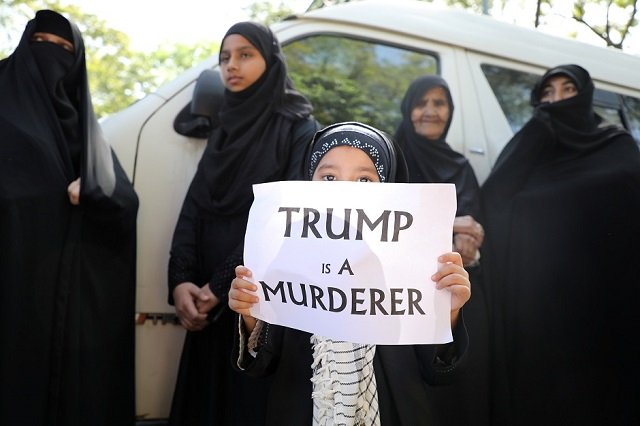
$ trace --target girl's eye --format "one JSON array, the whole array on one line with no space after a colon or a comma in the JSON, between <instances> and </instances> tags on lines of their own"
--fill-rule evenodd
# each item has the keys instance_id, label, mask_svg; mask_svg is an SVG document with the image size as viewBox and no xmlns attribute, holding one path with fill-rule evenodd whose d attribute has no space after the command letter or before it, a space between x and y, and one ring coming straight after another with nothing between
<instances>
[{"instance_id":1,"label":"girl's eye","mask_svg":"<svg viewBox=\"0 0 640 426\"><path fill-rule=\"evenodd\" d=\"M358 177L357 182L371 182L372 180L370 178L366 177L365 178L364 176L359 178Z\"/></svg>"},{"instance_id":2,"label":"girl's eye","mask_svg":"<svg viewBox=\"0 0 640 426\"><path fill-rule=\"evenodd\" d=\"M323 177L322 175L322 180L327 181L333 181L335 180L335 176L331 175L324 175Z\"/></svg>"}]
</instances>

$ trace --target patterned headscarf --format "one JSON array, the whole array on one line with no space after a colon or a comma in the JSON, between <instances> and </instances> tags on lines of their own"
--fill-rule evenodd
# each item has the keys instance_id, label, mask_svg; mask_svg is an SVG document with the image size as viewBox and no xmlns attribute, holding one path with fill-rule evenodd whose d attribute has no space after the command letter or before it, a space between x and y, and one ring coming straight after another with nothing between
<instances>
[{"instance_id":1,"label":"patterned headscarf","mask_svg":"<svg viewBox=\"0 0 640 426\"><path fill-rule=\"evenodd\" d=\"M333 148L340 146L350 146L361 150L369 156L375 167L381 182L394 182L397 174L398 153L390 136L370 126L356 122L344 122L329 126L316 133L308 151L306 168L306 177L311 180L320 160ZM403 157L400 161L404 162Z\"/></svg>"}]
</instances>

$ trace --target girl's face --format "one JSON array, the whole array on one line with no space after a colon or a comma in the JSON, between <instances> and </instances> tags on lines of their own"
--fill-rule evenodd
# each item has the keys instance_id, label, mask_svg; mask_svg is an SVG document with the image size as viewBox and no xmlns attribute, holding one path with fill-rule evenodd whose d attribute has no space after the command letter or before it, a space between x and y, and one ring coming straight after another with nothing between
<instances>
[{"instance_id":1,"label":"girl's face","mask_svg":"<svg viewBox=\"0 0 640 426\"><path fill-rule=\"evenodd\" d=\"M312 181L343 181L366 182L380 182L374 163L368 155L360 149L344 145L333 148L326 153L320 161L312 177Z\"/></svg>"},{"instance_id":2,"label":"girl's face","mask_svg":"<svg viewBox=\"0 0 640 426\"><path fill-rule=\"evenodd\" d=\"M430 140L438 140L443 133L450 116L450 109L446 94L445 89L441 87L434 87L424 93L423 97L413 108L411 114L411 119L416 133Z\"/></svg>"},{"instance_id":3,"label":"girl's face","mask_svg":"<svg viewBox=\"0 0 640 426\"><path fill-rule=\"evenodd\" d=\"M562 75L558 75L550 78L545 82L540 93L540 102L543 103L547 102L550 103L556 102L576 96L578 94L578 90L574 82L569 77Z\"/></svg>"},{"instance_id":4,"label":"girl's face","mask_svg":"<svg viewBox=\"0 0 640 426\"><path fill-rule=\"evenodd\" d=\"M266 62L258 50L244 37L238 34L231 34L225 38L224 42L221 49L220 60L220 67L224 85L230 92L239 92L245 90L258 80L266 70Z\"/></svg>"}]
</instances>

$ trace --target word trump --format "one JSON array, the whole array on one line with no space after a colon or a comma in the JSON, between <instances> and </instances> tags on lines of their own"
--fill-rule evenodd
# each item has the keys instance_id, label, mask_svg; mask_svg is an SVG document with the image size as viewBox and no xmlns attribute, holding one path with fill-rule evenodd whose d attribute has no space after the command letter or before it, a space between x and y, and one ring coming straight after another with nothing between
<instances>
[{"instance_id":1,"label":"word trump","mask_svg":"<svg viewBox=\"0 0 640 426\"><path fill-rule=\"evenodd\" d=\"M327 238L335 240L352 240L352 230L351 223L356 223L354 240L362 240L365 226L372 232L380 226L380 242L389 242L389 233L392 228L391 242L398 242L400 232L407 229L413 224L413 217L409 212L384 210L375 220L371 219L363 209L355 209L355 214L351 208L345 208L343 216L335 215L338 226L334 230L334 208L327 208L324 226L318 226L322 216L319 210L312 208L288 207L279 207L278 213L286 212L286 222L284 237L290 238L293 232L301 238L310 238L310 233L316 238L323 238L323 232ZM299 219L295 224L293 219L297 219L302 216L301 226Z\"/></svg>"},{"instance_id":2,"label":"word trump","mask_svg":"<svg viewBox=\"0 0 640 426\"><path fill-rule=\"evenodd\" d=\"M275 286L271 286L264 281L259 281L266 302L279 297L282 303L291 303L295 305L332 312L339 312L348 311L353 315L426 315L420 304L423 295L418 289L410 288L392 288L385 290L374 288L352 288L346 292L339 288L329 286L324 289L316 285L300 283L297 290L291 281L279 281Z\"/></svg>"}]
</instances>

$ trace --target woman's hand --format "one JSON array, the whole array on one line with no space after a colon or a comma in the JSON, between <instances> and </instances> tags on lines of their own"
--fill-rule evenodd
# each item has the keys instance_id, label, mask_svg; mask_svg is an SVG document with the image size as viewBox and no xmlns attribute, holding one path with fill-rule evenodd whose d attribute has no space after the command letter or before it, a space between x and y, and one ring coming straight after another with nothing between
<instances>
[{"instance_id":1,"label":"woman's hand","mask_svg":"<svg viewBox=\"0 0 640 426\"><path fill-rule=\"evenodd\" d=\"M257 291L258 287L254 284L246 280L245 277L249 278L253 275L250 270L242 265L235 267L236 278L232 281L229 293L229 307L234 311L241 315L247 330L250 334L253 330L257 321L250 313L250 308L259 301L258 297L251 293Z\"/></svg>"},{"instance_id":2,"label":"woman's hand","mask_svg":"<svg viewBox=\"0 0 640 426\"><path fill-rule=\"evenodd\" d=\"M81 179L77 177L77 179L71 182L68 186L67 191L70 202L73 205L79 205L80 203L80 183Z\"/></svg>"},{"instance_id":3,"label":"woman's hand","mask_svg":"<svg viewBox=\"0 0 640 426\"><path fill-rule=\"evenodd\" d=\"M465 303L470 299L471 293L471 285L469 279L469 275L463 266L462 259L459 253L451 252L442 255L438 259L439 265L438 270L431 278L436 284L436 289L446 289L451 292L451 325L454 329L458 320L460 310Z\"/></svg>"},{"instance_id":4,"label":"woman's hand","mask_svg":"<svg viewBox=\"0 0 640 426\"><path fill-rule=\"evenodd\" d=\"M208 283L201 288L195 300L196 307L199 313L208 313L215 307L220 303L220 299L212 292Z\"/></svg>"},{"instance_id":5,"label":"woman's hand","mask_svg":"<svg viewBox=\"0 0 640 426\"><path fill-rule=\"evenodd\" d=\"M484 231L482 225L475 220L472 216L461 216L455 218L453 227L454 237L454 251L455 251L461 254L464 265L469 265L475 262L479 256L479 249L482 245L484 238Z\"/></svg>"},{"instance_id":6,"label":"woman's hand","mask_svg":"<svg viewBox=\"0 0 640 426\"><path fill-rule=\"evenodd\" d=\"M176 313L181 325L186 329L190 331L198 331L204 328L207 324L207 312L200 312L196 305L197 301L206 302L206 295L202 293L201 288L191 282L183 282L175 287L173 291L173 296Z\"/></svg>"}]
</instances>

